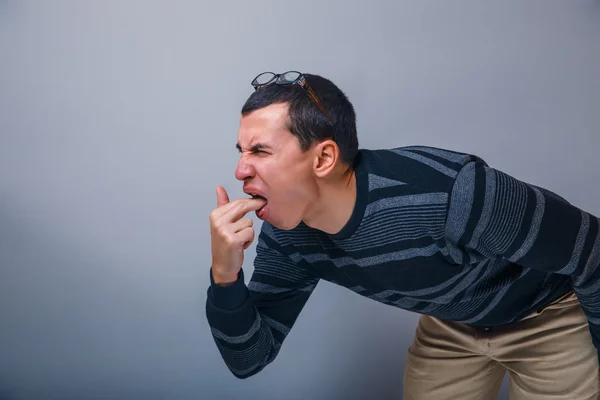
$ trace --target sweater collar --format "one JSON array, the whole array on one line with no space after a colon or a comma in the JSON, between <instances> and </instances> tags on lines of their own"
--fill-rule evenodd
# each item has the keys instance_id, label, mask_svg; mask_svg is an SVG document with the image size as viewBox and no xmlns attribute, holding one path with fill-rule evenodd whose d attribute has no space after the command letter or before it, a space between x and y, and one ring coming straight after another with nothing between
<instances>
[{"instance_id":1,"label":"sweater collar","mask_svg":"<svg viewBox=\"0 0 600 400\"><path fill-rule=\"evenodd\" d=\"M356 156L353 164L353 168L355 172L356 180L356 199L353 211L348 221L340 231L334 234L331 234L330 237L335 240L341 240L350 238L356 231L359 225L361 224L368 201L368 190L369 186L368 177L368 169L366 163L365 150L360 150Z\"/></svg>"}]
</instances>

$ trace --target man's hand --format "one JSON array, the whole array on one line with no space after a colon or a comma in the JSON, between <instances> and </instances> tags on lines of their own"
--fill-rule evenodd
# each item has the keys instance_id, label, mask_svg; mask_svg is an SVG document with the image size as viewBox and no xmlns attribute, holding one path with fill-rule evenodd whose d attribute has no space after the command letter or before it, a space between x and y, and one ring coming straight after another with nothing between
<instances>
[{"instance_id":1,"label":"man's hand","mask_svg":"<svg viewBox=\"0 0 600 400\"><path fill-rule=\"evenodd\" d=\"M212 271L215 284L226 284L235 282L243 263L244 250L250 246L254 239L255 233L253 227L253 220L249 218L241 218L249 212L257 210L267 204L264 199L241 198L230 202L226 190L222 187L217 185L217 208L211 212L210 217L212 256Z\"/></svg>"}]
</instances>

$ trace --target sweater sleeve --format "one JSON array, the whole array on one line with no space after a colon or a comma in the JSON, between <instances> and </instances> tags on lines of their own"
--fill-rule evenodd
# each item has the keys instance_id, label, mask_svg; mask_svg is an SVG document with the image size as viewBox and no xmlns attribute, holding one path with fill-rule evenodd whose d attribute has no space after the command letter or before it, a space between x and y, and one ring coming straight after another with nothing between
<instances>
[{"instance_id":1,"label":"sweater sleeve","mask_svg":"<svg viewBox=\"0 0 600 400\"><path fill-rule=\"evenodd\" d=\"M318 282L319 278L284 253L282 248L272 236L265 233L265 222L259 236L253 274L247 286L244 282L243 270L241 271L236 282L228 286L219 286L214 283L211 271L211 284L207 292L206 313L214 341L226 365L235 377L243 379L258 373L275 359L284 341Z\"/></svg>"},{"instance_id":2,"label":"sweater sleeve","mask_svg":"<svg viewBox=\"0 0 600 400\"><path fill-rule=\"evenodd\" d=\"M457 262L473 262L486 257L501 257L524 267L552 273L568 275L588 321L593 343L600 355L600 249L599 218L576 207L551 191L520 181L487 165L479 159L465 165L456 178L451 194L447 220L446 238L451 256Z\"/></svg>"}]
</instances>

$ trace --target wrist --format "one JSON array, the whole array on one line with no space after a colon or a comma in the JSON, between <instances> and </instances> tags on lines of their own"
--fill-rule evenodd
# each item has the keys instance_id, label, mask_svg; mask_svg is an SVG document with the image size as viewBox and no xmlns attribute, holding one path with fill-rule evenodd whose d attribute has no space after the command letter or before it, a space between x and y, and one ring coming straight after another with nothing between
<instances>
[{"instance_id":1,"label":"wrist","mask_svg":"<svg viewBox=\"0 0 600 400\"><path fill-rule=\"evenodd\" d=\"M238 280L238 272L232 273L223 273L213 267L211 272L212 272L213 279L214 283L220 286L226 286L230 285L234 283Z\"/></svg>"},{"instance_id":2,"label":"wrist","mask_svg":"<svg viewBox=\"0 0 600 400\"><path fill-rule=\"evenodd\" d=\"M208 293L210 301L217 309L228 311L237 310L249 299L249 291L244 282L244 276L243 269L239 270L234 282L230 284L217 284L211 267L210 280L211 278L211 284L208 290ZM219 274L217 270L216 275L218 278Z\"/></svg>"}]
</instances>

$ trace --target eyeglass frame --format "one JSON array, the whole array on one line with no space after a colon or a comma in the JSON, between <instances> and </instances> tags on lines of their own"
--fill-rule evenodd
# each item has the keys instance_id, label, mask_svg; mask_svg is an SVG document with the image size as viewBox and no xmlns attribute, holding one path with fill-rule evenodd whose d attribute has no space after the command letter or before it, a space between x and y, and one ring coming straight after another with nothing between
<instances>
[{"instance_id":1,"label":"eyeglass frame","mask_svg":"<svg viewBox=\"0 0 600 400\"><path fill-rule=\"evenodd\" d=\"M309 98L320 110L327 119L332 128L334 125L332 120L321 101L307 81L306 80L305 75L298 71L287 71L280 74L276 74L270 71L266 71L259 74L252 80L251 84L255 89L255 91L263 87L273 83L282 85L297 84L303 89ZM273 74L273 77L268 82L261 84L257 83L257 78L264 74ZM279 79L289 73L297 73L298 77L292 81Z\"/></svg>"}]
</instances>

